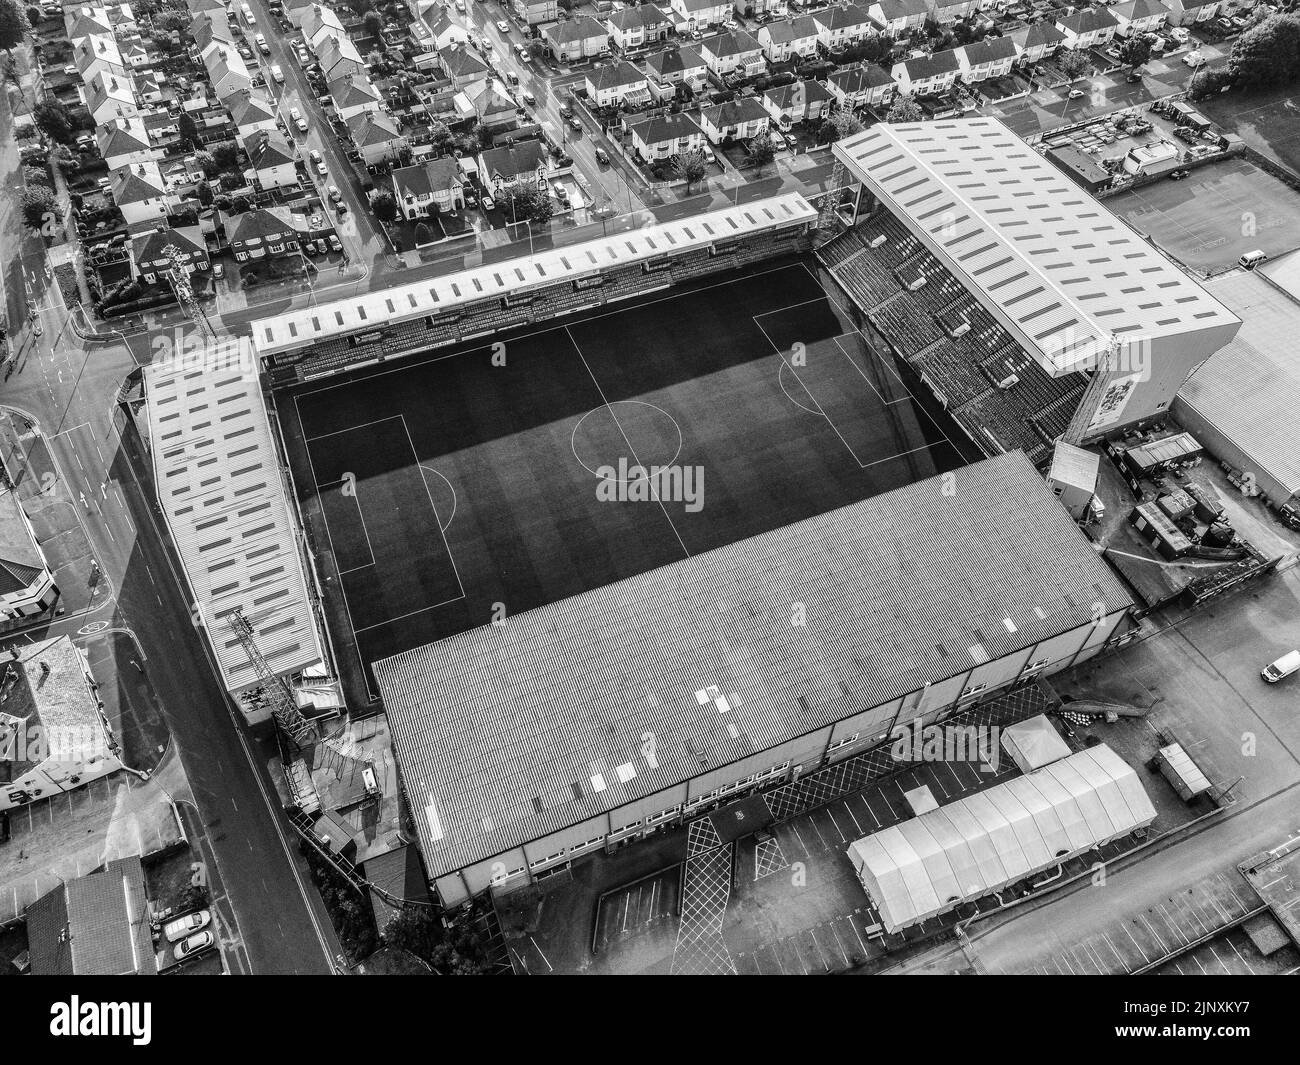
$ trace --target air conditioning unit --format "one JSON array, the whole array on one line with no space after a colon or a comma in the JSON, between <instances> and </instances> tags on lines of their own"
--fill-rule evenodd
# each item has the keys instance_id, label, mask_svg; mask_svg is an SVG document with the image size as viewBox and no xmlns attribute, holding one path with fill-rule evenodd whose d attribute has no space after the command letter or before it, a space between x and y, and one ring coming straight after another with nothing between
<instances>
[{"instance_id":1,"label":"air conditioning unit","mask_svg":"<svg viewBox=\"0 0 1300 1065\"><path fill-rule=\"evenodd\" d=\"M878 248L887 242L887 236L884 234L880 234L874 238L868 243L868 247L872 249Z\"/></svg>"},{"instance_id":2,"label":"air conditioning unit","mask_svg":"<svg viewBox=\"0 0 1300 1065\"><path fill-rule=\"evenodd\" d=\"M1002 390L1006 390L1018 383L1019 379L1016 374L1012 374L998 382L997 387Z\"/></svg>"}]
</instances>

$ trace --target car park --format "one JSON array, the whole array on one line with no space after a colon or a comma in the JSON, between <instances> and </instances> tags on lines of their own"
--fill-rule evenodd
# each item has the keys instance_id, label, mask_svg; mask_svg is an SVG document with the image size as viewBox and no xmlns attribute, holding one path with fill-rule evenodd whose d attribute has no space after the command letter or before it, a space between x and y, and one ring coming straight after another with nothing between
<instances>
[{"instance_id":1,"label":"car park","mask_svg":"<svg viewBox=\"0 0 1300 1065\"><path fill-rule=\"evenodd\" d=\"M183 960L213 946L215 941L212 932L208 930L203 930L189 937L174 947L174 954L177 961Z\"/></svg>"},{"instance_id":2,"label":"car park","mask_svg":"<svg viewBox=\"0 0 1300 1065\"><path fill-rule=\"evenodd\" d=\"M205 909L194 912L173 920L164 925L162 930L165 939L169 942L173 943L186 938L207 927L211 920L211 912Z\"/></svg>"}]
</instances>

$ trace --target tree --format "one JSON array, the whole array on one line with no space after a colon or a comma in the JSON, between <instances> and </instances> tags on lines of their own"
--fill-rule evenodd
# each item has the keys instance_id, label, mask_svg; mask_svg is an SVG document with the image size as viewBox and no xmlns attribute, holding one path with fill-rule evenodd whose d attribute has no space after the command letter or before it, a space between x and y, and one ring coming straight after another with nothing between
<instances>
[{"instance_id":1,"label":"tree","mask_svg":"<svg viewBox=\"0 0 1300 1065\"><path fill-rule=\"evenodd\" d=\"M673 172L686 181L686 191L690 191L691 186L703 179L707 172L708 157L702 149L692 149L675 156L673 162Z\"/></svg>"},{"instance_id":2,"label":"tree","mask_svg":"<svg viewBox=\"0 0 1300 1065\"><path fill-rule=\"evenodd\" d=\"M224 142L213 147L210 154L217 168L221 170L227 170L235 168L238 163L238 149L236 144L232 142Z\"/></svg>"},{"instance_id":3,"label":"tree","mask_svg":"<svg viewBox=\"0 0 1300 1065\"><path fill-rule=\"evenodd\" d=\"M1074 80L1091 68L1091 61L1084 49L1065 49L1056 61L1069 80Z\"/></svg>"},{"instance_id":4,"label":"tree","mask_svg":"<svg viewBox=\"0 0 1300 1065\"><path fill-rule=\"evenodd\" d=\"M852 111L840 110L832 114L823 125L822 134L828 141L832 142L861 132L866 128Z\"/></svg>"},{"instance_id":5,"label":"tree","mask_svg":"<svg viewBox=\"0 0 1300 1065\"><path fill-rule=\"evenodd\" d=\"M1288 84L1300 78L1300 13L1272 15L1245 32L1234 45L1228 62L1234 84L1247 91Z\"/></svg>"},{"instance_id":6,"label":"tree","mask_svg":"<svg viewBox=\"0 0 1300 1065\"><path fill-rule=\"evenodd\" d=\"M553 213L553 204L550 197L534 180L517 180L503 189L498 198L503 211L513 222L524 221L542 223L549 221Z\"/></svg>"},{"instance_id":7,"label":"tree","mask_svg":"<svg viewBox=\"0 0 1300 1065\"><path fill-rule=\"evenodd\" d=\"M392 222L397 216L397 206L394 196L388 192L381 191L374 196L371 201L371 208L376 217L385 222Z\"/></svg>"},{"instance_id":8,"label":"tree","mask_svg":"<svg viewBox=\"0 0 1300 1065\"><path fill-rule=\"evenodd\" d=\"M426 223L422 222L416 225L414 232L414 240L417 247L428 244L432 242L432 231Z\"/></svg>"},{"instance_id":9,"label":"tree","mask_svg":"<svg viewBox=\"0 0 1300 1065\"><path fill-rule=\"evenodd\" d=\"M206 181L198 185L197 191L197 195L200 205L204 207L209 207L213 205L214 199L214 194L211 187Z\"/></svg>"},{"instance_id":10,"label":"tree","mask_svg":"<svg viewBox=\"0 0 1300 1065\"><path fill-rule=\"evenodd\" d=\"M195 154L196 161L206 176L210 178L219 173L221 169L212 153L205 150L200 150Z\"/></svg>"},{"instance_id":11,"label":"tree","mask_svg":"<svg viewBox=\"0 0 1300 1065\"><path fill-rule=\"evenodd\" d=\"M1217 94L1232 84L1232 73L1227 67L1204 69L1197 71L1190 81L1188 87L1189 97L1194 100L1199 100Z\"/></svg>"},{"instance_id":12,"label":"tree","mask_svg":"<svg viewBox=\"0 0 1300 1065\"><path fill-rule=\"evenodd\" d=\"M384 17L377 11L371 10L366 13L363 18L363 27L366 36L378 39L382 36Z\"/></svg>"},{"instance_id":13,"label":"tree","mask_svg":"<svg viewBox=\"0 0 1300 1065\"><path fill-rule=\"evenodd\" d=\"M68 144L74 140L73 126L67 108L51 96L36 106L33 112L35 123L47 137L57 142Z\"/></svg>"},{"instance_id":14,"label":"tree","mask_svg":"<svg viewBox=\"0 0 1300 1065\"><path fill-rule=\"evenodd\" d=\"M38 186L24 190L20 199L20 207L24 222L29 229L42 234L48 222L58 217L56 200L50 189Z\"/></svg>"},{"instance_id":15,"label":"tree","mask_svg":"<svg viewBox=\"0 0 1300 1065\"><path fill-rule=\"evenodd\" d=\"M435 119L430 121L429 127L429 133L433 144L437 150L443 151L452 138L451 131L445 123Z\"/></svg>"},{"instance_id":16,"label":"tree","mask_svg":"<svg viewBox=\"0 0 1300 1065\"><path fill-rule=\"evenodd\" d=\"M25 9L26 18L30 27L34 27L44 20L44 15L38 6L32 5Z\"/></svg>"},{"instance_id":17,"label":"tree","mask_svg":"<svg viewBox=\"0 0 1300 1065\"><path fill-rule=\"evenodd\" d=\"M773 161L775 154L775 146L770 135L766 131L756 134L751 140L749 146L749 152L751 160L756 171L761 171L764 166Z\"/></svg>"},{"instance_id":18,"label":"tree","mask_svg":"<svg viewBox=\"0 0 1300 1065\"><path fill-rule=\"evenodd\" d=\"M189 24L190 19L178 11L166 11L156 16L153 20L154 29L167 33L184 31Z\"/></svg>"},{"instance_id":19,"label":"tree","mask_svg":"<svg viewBox=\"0 0 1300 1065\"><path fill-rule=\"evenodd\" d=\"M48 171L44 167L24 166L23 171L24 181L27 187L42 186L47 188L52 187L52 180Z\"/></svg>"},{"instance_id":20,"label":"tree","mask_svg":"<svg viewBox=\"0 0 1300 1065\"><path fill-rule=\"evenodd\" d=\"M921 121L924 116L922 110L918 104L909 97L903 96L897 99L889 109L884 120L890 123L905 123Z\"/></svg>"},{"instance_id":21,"label":"tree","mask_svg":"<svg viewBox=\"0 0 1300 1065\"><path fill-rule=\"evenodd\" d=\"M1143 35L1133 34L1119 47L1119 61L1134 71L1148 62L1151 56L1151 42Z\"/></svg>"},{"instance_id":22,"label":"tree","mask_svg":"<svg viewBox=\"0 0 1300 1065\"><path fill-rule=\"evenodd\" d=\"M11 54L13 48L21 44L30 27L27 17L19 6L16 0L0 0L0 48Z\"/></svg>"}]
</instances>

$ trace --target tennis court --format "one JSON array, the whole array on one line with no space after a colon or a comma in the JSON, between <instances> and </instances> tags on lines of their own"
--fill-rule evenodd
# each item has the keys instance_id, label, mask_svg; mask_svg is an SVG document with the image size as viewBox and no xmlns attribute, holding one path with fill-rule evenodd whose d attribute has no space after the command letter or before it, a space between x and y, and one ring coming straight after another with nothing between
<instances>
[{"instance_id":1,"label":"tennis court","mask_svg":"<svg viewBox=\"0 0 1300 1065\"><path fill-rule=\"evenodd\" d=\"M836 508L965 463L975 454L930 398L913 396L885 348L860 333L851 310L827 297L810 261L785 259L762 270L660 294L531 332L497 335L482 343L298 391L279 401L291 466L340 655L349 649L356 667L474 626L504 622L520 612Z\"/></svg>"}]
</instances>

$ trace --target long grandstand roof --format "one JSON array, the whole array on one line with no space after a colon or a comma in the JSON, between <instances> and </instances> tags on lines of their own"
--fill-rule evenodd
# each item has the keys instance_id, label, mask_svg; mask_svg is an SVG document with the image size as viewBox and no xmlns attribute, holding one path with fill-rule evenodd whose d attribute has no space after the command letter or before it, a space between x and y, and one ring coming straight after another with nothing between
<instances>
[{"instance_id":1,"label":"long grandstand roof","mask_svg":"<svg viewBox=\"0 0 1300 1065\"><path fill-rule=\"evenodd\" d=\"M1239 323L1238 319L1194 280L995 118L975 118L907 124L880 124L832 146L835 154L887 207L925 240L935 254L1013 330L1022 344L1053 376L1090 367L1116 341L1154 340Z\"/></svg>"},{"instance_id":2,"label":"long grandstand roof","mask_svg":"<svg viewBox=\"0 0 1300 1065\"><path fill-rule=\"evenodd\" d=\"M951 495L933 478L518 615L505 626L485 626L382 660L375 667L426 860L435 876L489 857L945 679L1090 622L1097 602L1110 613L1132 602L1023 454L1015 452L954 471ZM793 603L806 604L806 626L791 625ZM641 755L648 732L654 737L655 765Z\"/></svg>"},{"instance_id":3,"label":"long grandstand roof","mask_svg":"<svg viewBox=\"0 0 1300 1065\"><path fill-rule=\"evenodd\" d=\"M390 288L382 289L256 321L252 326L253 343L261 356L295 349L325 340L427 315L440 314L461 305L567 279L576 279L606 270L739 238L751 233L816 221L817 211L798 193L790 193L668 221L655 223L581 243Z\"/></svg>"},{"instance_id":4,"label":"long grandstand roof","mask_svg":"<svg viewBox=\"0 0 1300 1065\"><path fill-rule=\"evenodd\" d=\"M215 343L203 357L164 359L145 368L149 438L159 502L201 613L202 621L228 691L237 692L258 682L254 666L223 619L238 606L254 630L256 646L274 672L286 675L323 660L296 539L254 361L243 344Z\"/></svg>"}]
</instances>

